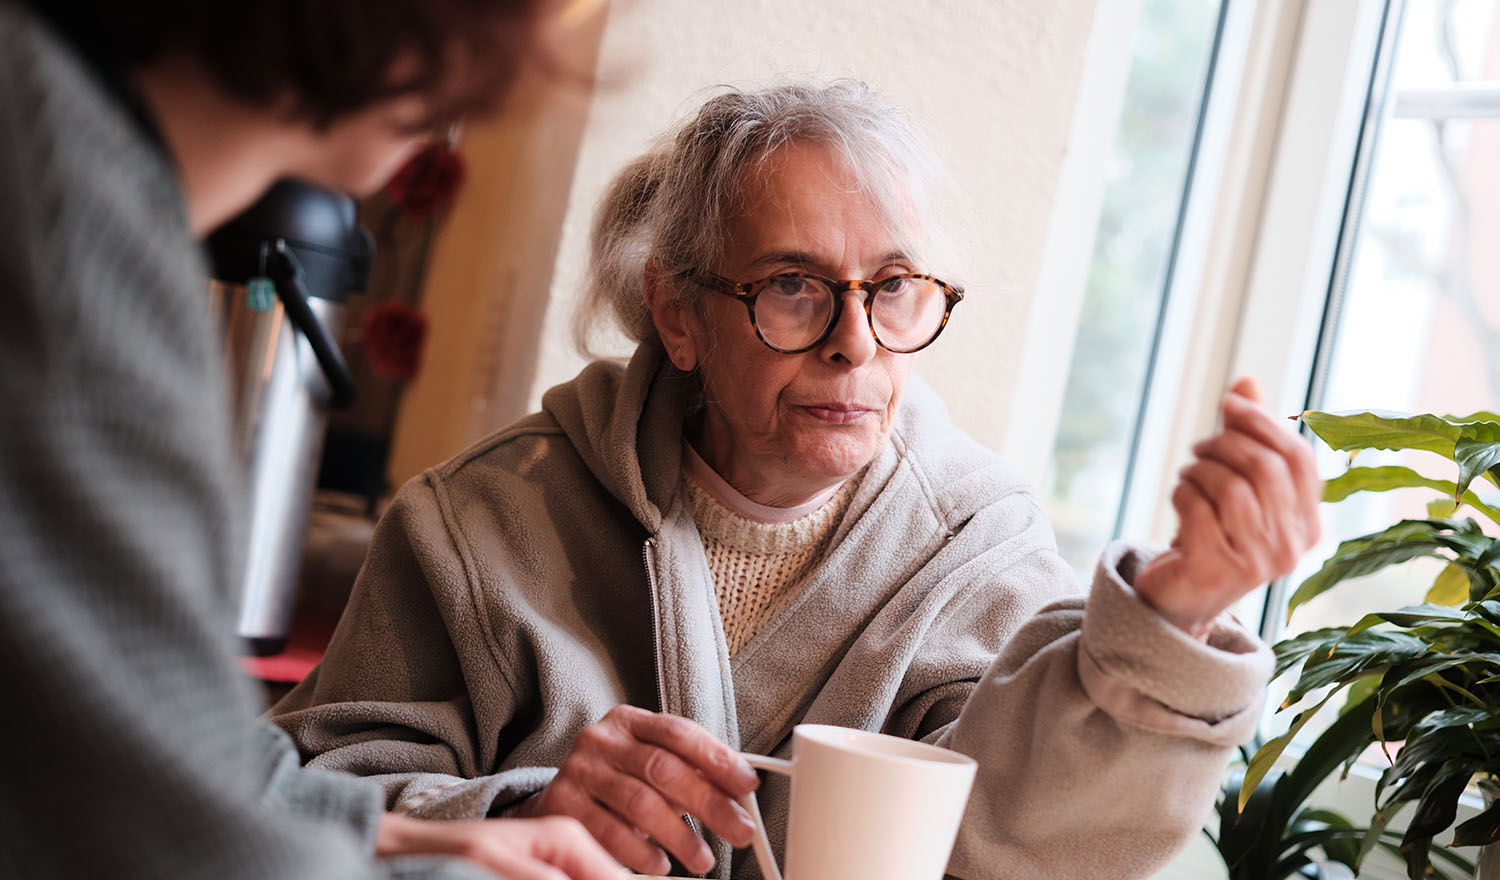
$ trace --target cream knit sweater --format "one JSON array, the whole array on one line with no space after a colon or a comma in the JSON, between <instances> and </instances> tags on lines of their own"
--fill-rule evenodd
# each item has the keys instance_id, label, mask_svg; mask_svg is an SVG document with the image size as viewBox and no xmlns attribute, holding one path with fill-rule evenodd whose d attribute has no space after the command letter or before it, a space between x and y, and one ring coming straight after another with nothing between
<instances>
[{"instance_id":1,"label":"cream knit sweater","mask_svg":"<svg viewBox=\"0 0 1500 880\"><path fill-rule=\"evenodd\" d=\"M730 656L735 656L783 607L795 588L816 565L860 482L857 477L847 479L830 495L816 501L811 510L784 522L744 516L741 511L758 507L720 479L708 486L701 475L705 467L700 460L683 468L682 483L705 547ZM689 449L684 449L685 460L697 455ZM724 498L726 493L734 493L738 498ZM731 510L727 500L740 510Z\"/></svg>"}]
</instances>

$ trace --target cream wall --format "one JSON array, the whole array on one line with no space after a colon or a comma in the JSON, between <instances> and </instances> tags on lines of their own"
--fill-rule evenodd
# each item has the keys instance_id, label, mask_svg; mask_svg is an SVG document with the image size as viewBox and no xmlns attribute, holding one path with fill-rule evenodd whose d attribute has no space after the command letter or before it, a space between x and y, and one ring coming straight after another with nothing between
<instances>
[{"instance_id":1,"label":"cream wall","mask_svg":"<svg viewBox=\"0 0 1500 880\"><path fill-rule=\"evenodd\" d=\"M872 2L865 0L738 0L642 0L619 7L604 32L600 70L634 72L627 87L596 97L582 144L566 215L542 337L541 356L528 401L534 409L545 389L572 376L584 362L571 346L568 326L584 271L589 220L595 201L614 172L672 120L697 106L704 87L719 83L752 86L799 78L862 77L909 110L938 146L970 201L960 209L972 213L965 248L970 258L964 282L970 292L937 345L919 355L918 369L942 394L962 426L995 449L1003 446L1033 288L1038 277L1051 206L1068 137L1095 0L991 0L987 2Z\"/></svg>"},{"instance_id":2,"label":"cream wall","mask_svg":"<svg viewBox=\"0 0 1500 880\"><path fill-rule=\"evenodd\" d=\"M404 397L390 470L396 484L539 405L543 390L574 375L585 361L571 344L570 321L584 272L589 224L595 202L614 172L675 119L696 107L714 83L753 87L794 79L863 78L912 112L945 157L966 200L955 212L968 262L957 280L970 291L939 343L919 355L918 370L948 402L958 423L992 448L1003 449L1029 434L1022 419L1036 413L1050 427L1060 392L1019 397L1028 413L1012 417L1018 383L1067 369L1072 327L1054 334L1055 342L1022 354L1042 263L1086 259L1089 229L1065 230L1065 248L1046 244L1065 154L1080 141L1073 122L1085 57L1100 50L1089 45L1096 0L733 0L616 0L579 53L606 81L592 97L557 93L524 103L522 116L476 127L464 140L472 175L435 250L423 304L433 320L427 365ZM1122 61L1128 60L1128 25L1102 37ZM1098 136L1112 136L1112 117L1106 111ZM1050 449L1050 437L1031 437L1033 447Z\"/></svg>"}]
</instances>

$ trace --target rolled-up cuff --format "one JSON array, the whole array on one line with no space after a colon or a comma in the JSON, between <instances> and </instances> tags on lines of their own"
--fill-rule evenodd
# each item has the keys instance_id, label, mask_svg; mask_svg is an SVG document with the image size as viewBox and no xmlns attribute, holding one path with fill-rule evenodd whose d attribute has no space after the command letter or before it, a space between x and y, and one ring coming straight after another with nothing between
<instances>
[{"instance_id":1,"label":"rolled-up cuff","mask_svg":"<svg viewBox=\"0 0 1500 880\"><path fill-rule=\"evenodd\" d=\"M1167 621L1138 597L1130 585L1136 572L1160 550L1148 545L1114 541L1101 556L1085 611L1079 650L1079 678L1092 700L1119 720L1164 733L1183 734L1227 745L1238 744L1251 735L1275 661L1269 648L1226 613L1216 620L1205 645Z\"/></svg>"},{"instance_id":2,"label":"rolled-up cuff","mask_svg":"<svg viewBox=\"0 0 1500 880\"><path fill-rule=\"evenodd\" d=\"M512 769L490 776L464 780L435 773L425 777L420 775L407 782L394 808L399 812L423 819L462 819L500 816L529 796L545 788L556 774L556 767L526 767Z\"/></svg>"}]
</instances>

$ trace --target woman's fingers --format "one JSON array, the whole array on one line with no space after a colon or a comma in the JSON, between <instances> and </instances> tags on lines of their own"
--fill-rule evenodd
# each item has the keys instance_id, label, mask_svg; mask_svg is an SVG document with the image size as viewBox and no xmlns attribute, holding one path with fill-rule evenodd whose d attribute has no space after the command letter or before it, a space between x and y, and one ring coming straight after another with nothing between
<instances>
[{"instance_id":1,"label":"woman's fingers","mask_svg":"<svg viewBox=\"0 0 1500 880\"><path fill-rule=\"evenodd\" d=\"M1321 499L1322 480L1317 475L1316 461L1310 445L1301 437L1287 428L1285 422L1272 416L1256 403L1240 395L1230 393L1223 403L1224 432L1239 432L1249 435L1268 449L1279 455L1287 467L1299 496L1304 499L1311 498L1314 505Z\"/></svg>"},{"instance_id":2,"label":"woman's fingers","mask_svg":"<svg viewBox=\"0 0 1500 880\"><path fill-rule=\"evenodd\" d=\"M584 788L571 779L563 779L561 772L544 795L542 809L554 815L565 816L578 820L599 845L622 864L636 872L653 875L663 875L670 867L670 862L665 853L632 825L620 818L615 812L599 802Z\"/></svg>"},{"instance_id":3,"label":"woman's fingers","mask_svg":"<svg viewBox=\"0 0 1500 880\"><path fill-rule=\"evenodd\" d=\"M1322 492L1310 446L1258 406L1259 392L1252 381L1241 380L1224 399L1224 430L1194 447L1195 460L1180 472L1180 481L1173 494L1173 504L1179 516L1179 530L1168 551L1141 572L1136 581L1137 592L1168 619L1192 632L1202 632L1212 619L1254 587L1290 572L1301 554L1316 541L1320 528L1317 511Z\"/></svg>"},{"instance_id":4,"label":"woman's fingers","mask_svg":"<svg viewBox=\"0 0 1500 880\"><path fill-rule=\"evenodd\" d=\"M644 744L639 748L632 749L623 756L625 772L641 780L668 799L676 813L688 813L700 819L708 828L734 845L747 846L755 832L749 816L719 788L713 785L702 775L673 752L654 745Z\"/></svg>"},{"instance_id":5,"label":"woman's fingers","mask_svg":"<svg viewBox=\"0 0 1500 880\"><path fill-rule=\"evenodd\" d=\"M1251 484L1232 469L1217 461L1209 459L1198 461L1179 472L1181 480L1197 489L1212 511L1212 517L1236 562L1243 565L1252 558L1260 546L1265 543L1269 526L1260 500Z\"/></svg>"},{"instance_id":6,"label":"woman's fingers","mask_svg":"<svg viewBox=\"0 0 1500 880\"><path fill-rule=\"evenodd\" d=\"M541 812L576 816L616 858L638 871L661 873L666 870L664 849L694 872L707 872L714 865L711 849L683 819L684 812L696 817L717 834L736 845L747 844L754 831L750 821L733 799L756 788L758 781L748 763L700 726L686 719L623 705L611 709L601 720L581 731L560 771L539 799Z\"/></svg>"},{"instance_id":7,"label":"woman's fingers","mask_svg":"<svg viewBox=\"0 0 1500 880\"><path fill-rule=\"evenodd\" d=\"M711 870L713 863L712 854L704 841L684 822L681 811L674 808L656 789L634 776L615 768L611 768L591 783L596 798L608 809L657 842L693 872L699 873Z\"/></svg>"},{"instance_id":8,"label":"woman's fingers","mask_svg":"<svg viewBox=\"0 0 1500 880\"><path fill-rule=\"evenodd\" d=\"M381 859L420 854L447 854L487 867L512 880L619 880L623 870L578 821L563 816L540 819L505 819L429 821L389 813L382 815L376 831L376 853Z\"/></svg>"},{"instance_id":9,"label":"woman's fingers","mask_svg":"<svg viewBox=\"0 0 1500 880\"><path fill-rule=\"evenodd\" d=\"M572 880L616 880L623 875L622 866L608 855L580 822L566 817L549 817L535 821L544 826L533 842L533 854L549 865L554 866Z\"/></svg>"},{"instance_id":10,"label":"woman's fingers","mask_svg":"<svg viewBox=\"0 0 1500 880\"><path fill-rule=\"evenodd\" d=\"M758 778L753 769L739 754L712 736L702 726L682 717L661 713L648 712L637 707L621 706L615 709L628 724L630 731L637 739L663 747L679 756L729 797L734 798L754 791L758 784Z\"/></svg>"}]
</instances>

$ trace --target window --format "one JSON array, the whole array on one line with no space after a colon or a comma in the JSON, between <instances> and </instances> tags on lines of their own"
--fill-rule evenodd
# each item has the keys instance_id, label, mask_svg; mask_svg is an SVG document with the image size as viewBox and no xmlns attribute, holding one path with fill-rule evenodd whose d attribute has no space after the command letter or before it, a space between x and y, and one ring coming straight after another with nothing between
<instances>
[{"instance_id":1,"label":"window","mask_svg":"<svg viewBox=\"0 0 1500 880\"><path fill-rule=\"evenodd\" d=\"M1182 214L1180 210L1191 167L1221 14L1221 3L1208 0L1144 0L1132 39L1130 67L1092 254L1060 419L1044 495L1062 554L1082 576L1092 567L1103 544L1115 535L1123 497L1139 414Z\"/></svg>"},{"instance_id":2,"label":"window","mask_svg":"<svg viewBox=\"0 0 1500 880\"><path fill-rule=\"evenodd\" d=\"M1251 372L1266 380L1275 411L1371 409L1465 414L1500 404L1500 302L1494 229L1500 218L1500 15L1490 0L1353 0L1344 4L1288 0L1273 6L1286 61L1245 77L1262 82L1273 131L1250 125L1233 137L1246 150L1257 130L1268 140L1263 171L1247 175L1250 210L1221 202L1216 220L1246 252L1242 263L1227 249L1213 260L1234 282L1208 290L1224 319L1196 323L1208 350L1227 350L1221 359L1188 356L1184 362L1219 388L1233 376ZM1353 621L1364 611L1420 602L1437 567L1415 563L1332 591L1297 612L1292 631ZM1296 585L1342 540L1380 528L1403 515L1423 515L1429 494L1370 493L1324 508L1325 538L1287 583ZM1355 772L1345 783L1327 782L1313 800L1362 821L1372 809L1373 772ZM1187 440L1211 423L1212 396L1183 394L1170 401L1181 413L1174 458L1184 460ZM1270 639L1284 635L1285 589L1276 589L1240 611L1250 621L1264 610L1263 631ZM1361 876L1402 877L1405 871L1376 857ZM1348 463L1345 455L1319 449L1324 475L1335 475ZM1429 455L1402 462L1439 477ZM1287 716L1268 717L1268 730L1284 729Z\"/></svg>"},{"instance_id":3,"label":"window","mask_svg":"<svg viewBox=\"0 0 1500 880\"><path fill-rule=\"evenodd\" d=\"M1500 240L1500 87L1476 85L1478 81L1500 79L1500 17L1489 0L1407 3L1394 39L1391 84L1378 133L1364 146L1358 161L1368 168L1365 184L1354 192L1333 278L1321 353L1309 385L1311 407L1327 410L1374 409L1463 415L1500 405L1500 252L1493 244ZM1361 612L1417 603L1440 566L1435 560L1421 560L1366 578L1357 589L1335 589L1302 608L1291 622L1293 632L1353 621ZM1373 531L1403 517L1422 517L1430 492L1365 493L1325 509L1325 539L1292 582L1311 573L1340 540ZM1371 453L1360 464L1405 464L1432 476L1452 477L1435 469L1430 456ZM1337 474L1346 463L1343 455L1320 449L1324 474ZM1481 481L1476 492L1494 491Z\"/></svg>"}]
</instances>

